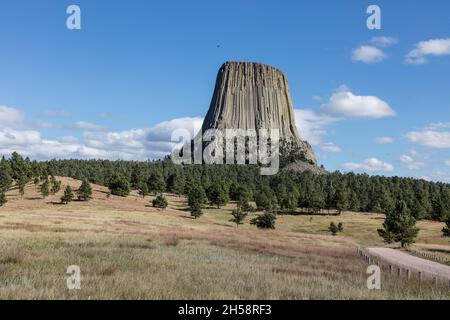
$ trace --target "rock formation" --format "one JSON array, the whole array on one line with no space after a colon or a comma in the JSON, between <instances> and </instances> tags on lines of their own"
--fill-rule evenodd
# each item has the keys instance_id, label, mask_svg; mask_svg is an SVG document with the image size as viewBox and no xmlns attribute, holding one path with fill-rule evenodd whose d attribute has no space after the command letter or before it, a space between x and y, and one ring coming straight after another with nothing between
<instances>
[{"instance_id":1,"label":"rock formation","mask_svg":"<svg viewBox=\"0 0 450 320\"><path fill-rule=\"evenodd\" d=\"M203 132L209 129L256 129L279 129L281 141L287 142L290 146L294 146L295 152L299 157L297 159L305 163L301 167L313 168L317 167L317 159L309 143L301 139L296 127L294 111L291 99L286 76L283 72L271 66L263 64L246 62L226 62L220 69L218 73L214 92L210 106L202 127Z\"/></svg>"}]
</instances>

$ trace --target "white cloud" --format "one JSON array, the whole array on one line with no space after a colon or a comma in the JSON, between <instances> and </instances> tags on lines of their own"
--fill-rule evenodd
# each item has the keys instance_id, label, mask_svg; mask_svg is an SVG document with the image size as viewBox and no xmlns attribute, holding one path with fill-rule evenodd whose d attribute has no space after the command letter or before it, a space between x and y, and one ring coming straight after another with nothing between
<instances>
[{"instance_id":1,"label":"white cloud","mask_svg":"<svg viewBox=\"0 0 450 320\"><path fill-rule=\"evenodd\" d=\"M411 156L407 155L402 155L400 158L400 162L406 167L410 170L418 170L422 169L425 165L423 162L419 162L414 160Z\"/></svg>"},{"instance_id":2,"label":"white cloud","mask_svg":"<svg viewBox=\"0 0 450 320\"><path fill-rule=\"evenodd\" d=\"M433 172L432 172L430 176L431 180L447 182L450 181L450 174L449 172L435 171Z\"/></svg>"},{"instance_id":3,"label":"white cloud","mask_svg":"<svg viewBox=\"0 0 450 320\"><path fill-rule=\"evenodd\" d=\"M104 131L105 129L103 126L88 122L84 121L79 121L70 127L75 130L86 131Z\"/></svg>"},{"instance_id":4,"label":"white cloud","mask_svg":"<svg viewBox=\"0 0 450 320\"><path fill-rule=\"evenodd\" d=\"M395 169L393 165L386 162L384 162L375 158L370 158L365 160L361 163L357 163L349 162L342 164L342 167L350 171L359 172L373 173L380 172L391 172Z\"/></svg>"},{"instance_id":5,"label":"white cloud","mask_svg":"<svg viewBox=\"0 0 450 320\"><path fill-rule=\"evenodd\" d=\"M450 167L450 160L445 160L444 163L445 165Z\"/></svg>"},{"instance_id":6,"label":"white cloud","mask_svg":"<svg viewBox=\"0 0 450 320\"><path fill-rule=\"evenodd\" d=\"M333 143L329 142L327 143L325 143L320 146L320 149L325 152L332 153L338 153L342 151L342 149L338 146Z\"/></svg>"},{"instance_id":7,"label":"white cloud","mask_svg":"<svg viewBox=\"0 0 450 320\"><path fill-rule=\"evenodd\" d=\"M441 56L450 55L450 37L445 39L434 39L417 43L414 49L412 50L406 55L405 60L407 63L416 64L424 64L428 62L427 56Z\"/></svg>"},{"instance_id":8,"label":"white cloud","mask_svg":"<svg viewBox=\"0 0 450 320\"><path fill-rule=\"evenodd\" d=\"M382 137L379 137L375 139L376 143L381 144L391 144L395 142L394 138L386 136Z\"/></svg>"},{"instance_id":9,"label":"white cloud","mask_svg":"<svg viewBox=\"0 0 450 320\"><path fill-rule=\"evenodd\" d=\"M0 106L0 126L8 126L12 125L17 126L17 125L22 123L24 118L22 112L17 109L5 106Z\"/></svg>"},{"instance_id":10,"label":"white cloud","mask_svg":"<svg viewBox=\"0 0 450 320\"><path fill-rule=\"evenodd\" d=\"M339 120L326 114L321 113L310 109L302 109L304 110L295 109L295 115L297 127L299 131L300 136L307 141L313 145L318 145L322 143L322 139L327 133L325 128L329 125Z\"/></svg>"},{"instance_id":11,"label":"white cloud","mask_svg":"<svg viewBox=\"0 0 450 320\"><path fill-rule=\"evenodd\" d=\"M51 139L45 139L38 130L17 130L6 127L0 126L0 155L8 155L15 151L34 159L41 160L56 158L75 158L88 159L93 158L110 159L141 160L162 158L170 153L174 144L170 141L172 132L177 129L187 129L193 136L201 127L203 118L180 118L160 123L151 128L135 129L116 132L105 132L103 127L83 121L78 122L73 128L84 131L81 139L71 136L67 136ZM1 119L8 119L8 124L15 124L9 120L17 118L17 114L23 115L19 112L12 112L3 107L1 115L9 115Z\"/></svg>"},{"instance_id":12,"label":"white cloud","mask_svg":"<svg viewBox=\"0 0 450 320\"><path fill-rule=\"evenodd\" d=\"M364 62L362 63L371 64L381 62L387 58L387 55L380 49L373 46L369 46L365 45L353 50L352 55L352 59L355 61Z\"/></svg>"},{"instance_id":13,"label":"white cloud","mask_svg":"<svg viewBox=\"0 0 450 320\"><path fill-rule=\"evenodd\" d=\"M440 149L446 149L450 148L450 131L445 131L427 130L425 129L421 131L415 131L409 132L405 135L409 141L426 147Z\"/></svg>"},{"instance_id":14,"label":"white cloud","mask_svg":"<svg viewBox=\"0 0 450 320\"><path fill-rule=\"evenodd\" d=\"M317 95L316 95L311 98L315 101L322 101L322 97Z\"/></svg>"},{"instance_id":15,"label":"white cloud","mask_svg":"<svg viewBox=\"0 0 450 320\"><path fill-rule=\"evenodd\" d=\"M396 38L392 37L382 36L378 36L380 37L374 37L369 40L369 44L370 43L375 46L382 47L388 47L394 45L398 43L398 41Z\"/></svg>"},{"instance_id":16,"label":"white cloud","mask_svg":"<svg viewBox=\"0 0 450 320\"><path fill-rule=\"evenodd\" d=\"M390 107L388 103L375 96L364 96L356 95L349 91L347 87L342 87L340 90L332 95L328 103L321 108L321 112L339 117L352 118L379 118L395 116L396 114L394 110Z\"/></svg>"}]
</instances>

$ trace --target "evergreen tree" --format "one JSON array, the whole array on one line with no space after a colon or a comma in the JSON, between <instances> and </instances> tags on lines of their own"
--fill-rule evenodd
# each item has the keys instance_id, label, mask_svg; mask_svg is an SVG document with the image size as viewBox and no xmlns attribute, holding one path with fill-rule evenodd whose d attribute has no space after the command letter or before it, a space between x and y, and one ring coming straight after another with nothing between
<instances>
[{"instance_id":1,"label":"evergreen tree","mask_svg":"<svg viewBox=\"0 0 450 320\"><path fill-rule=\"evenodd\" d=\"M255 197L255 201L258 209L262 209L266 211L272 211L274 208L276 204L276 199L272 191L269 187L265 186L264 186L256 193Z\"/></svg>"},{"instance_id":2,"label":"evergreen tree","mask_svg":"<svg viewBox=\"0 0 450 320\"><path fill-rule=\"evenodd\" d=\"M328 228L328 229L331 233L333 236L336 236L339 231L339 229L334 222L331 222L329 227Z\"/></svg>"},{"instance_id":3,"label":"evergreen tree","mask_svg":"<svg viewBox=\"0 0 450 320\"><path fill-rule=\"evenodd\" d=\"M140 196L141 194L142 198L145 198L149 193L148 187L147 183L145 183L141 182L139 185L138 190Z\"/></svg>"},{"instance_id":4,"label":"evergreen tree","mask_svg":"<svg viewBox=\"0 0 450 320\"><path fill-rule=\"evenodd\" d=\"M7 203L7 201L6 196L4 192L0 192L0 207Z\"/></svg>"},{"instance_id":5,"label":"evergreen tree","mask_svg":"<svg viewBox=\"0 0 450 320\"><path fill-rule=\"evenodd\" d=\"M168 205L168 203L166 199L163 194L159 194L152 202L153 207L161 208L165 210Z\"/></svg>"},{"instance_id":6,"label":"evergreen tree","mask_svg":"<svg viewBox=\"0 0 450 320\"><path fill-rule=\"evenodd\" d=\"M61 181L57 181L55 177L52 174L50 180L51 186L51 190L50 190L52 194L56 194L57 193L61 190Z\"/></svg>"},{"instance_id":7,"label":"evergreen tree","mask_svg":"<svg viewBox=\"0 0 450 320\"><path fill-rule=\"evenodd\" d=\"M404 248L415 242L419 230L416 226L416 221L413 217L408 210L406 203L403 201L399 201L396 206L395 209L386 215L386 218L382 229L378 229L378 234L383 238L386 243L400 242L403 249Z\"/></svg>"},{"instance_id":8,"label":"evergreen tree","mask_svg":"<svg viewBox=\"0 0 450 320\"><path fill-rule=\"evenodd\" d=\"M343 223L339 222L341 223L338 223L337 227L339 232L343 232L344 228Z\"/></svg>"},{"instance_id":9,"label":"evergreen tree","mask_svg":"<svg viewBox=\"0 0 450 320\"><path fill-rule=\"evenodd\" d=\"M22 198L25 193L25 188L28 182L28 177L25 175L20 175L18 181L17 179L17 183L19 191L20 196L21 196Z\"/></svg>"},{"instance_id":10,"label":"evergreen tree","mask_svg":"<svg viewBox=\"0 0 450 320\"><path fill-rule=\"evenodd\" d=\"M10 188L12 183L11 172L9 164L5 159L3 156L0 162L0 193L6 193Z\"/></svg>"},{"instance_id":11,"label":"evergreen tree","mask_svg":"<svg viewBox=\"0 0 450 320\"><path fill-rule=\"evenodd\" d=\"M228 193L223 185L223 184L218 183L214 183L207 191L207 196L209 201L211 205L216 205L218 209L219 207L227 204L229 200L228 195Z\"/></svg>"},{"instance_id":12,"label":"evergreen tree","mask_svg":"<svg viewBox=\"0 0 450 320\"><path fill-rule=\"evenodd\" d=\"M188 204L190 208L191 215L196 219L202 215L203 213L202 209L207 199L205 192L201 186L199 185L195 185L195 183L192 187L188 196Z\"/></svg>"},{"instance_id":13,"label":"evergreen tree","mask_svg":"<svg viewBox=\"0 0 450 320\"><path fill-rule=\"evenodd\" d=\"M233 210L231 214L232 215L232 219L231 217L230 222L232 222L236 224L236 225L238 229L239 225L243 224L243 222L247 215L247 213L245 212L240 208Z\"/></svg>"},{"instance_id":14,"label":"evergreen tree","mask_svg":"<svg viewBox=\"0 0 450 320\"><path fill-rule=\"evenodd\" d=\"M40 191L44 200L48 195L49 197L50 191L50 186L48 178L47 179L46 178L42 184L41 183Z\"/></svg>"},{"instance_id":15,"label":"evergreen tree","mask_svg":"<svg viewBox=\"0 0 450 320\"><path fill-rule=\"evenodd\" d=\"M92 197L92 189L90 184L87 180L83 180L81 185L77 192L77 194L78 200L83 201L89 201Z\"/></svg>"},{"instance_id":16,"label":"evergreen tree","mask_svg":"<svg viewBox=\"0 0 450 320\"><path fill-rule=\"evenodd\" d=\"M164 192L166 187L164 178L161 172L157 170L156 170L152 172L147 180L148 190L152 193L156 195L158 193Z\"/></svg>"},{"instance_id":17,"label":"evergreen tree","mask_svg":"<svg viewBox=\"0 0 450 320\"><path fill-rule=\"evenodd\" d=\"M203 215L202 205L198 204L200 203L194 203L190 208L191 216L195 218L193 219L196 219Z\"/></svg>"},{"instance_id":18,"label":"evergreen tree","mask_svg":"<svg viewBox=\"0 0 450 320\"><path fill-rule=\"evenodd\" d=\"M168 191L177 194L183 194L185 187L186 182L183 175L177 172L170 174L167 181L167 187Z\"/></svg>"},{"instance_id":19,"label":"evergreen tree","mask_svg":"<svg viewBox=\"0 0 450 320\"><path fill-rule=\"evenodd\" d=\"M108 187L113 195L125 197L129 195L131 191L130 183L128 181L124 176L115 173L109 182Z\"/></svg>"},{"instance_id":20,"label":"evergreen tree","mask_svg":"<svg viewBox=\"0 0 450 320\"><path fill-rule=\"evenodd\" d=\"M66 204L67 204L72 201L74 196L71 186L67 185L64 191L63 197L62 195L61 199L61 203Z\"/></svg>"},{"instance_id":21,"label":"evergreen tree","mask_svg":"<svg viewBox=\"0 0 450 320\"><path fill-rule=\"evenodd\" d=\"M344 188L339 188L336 192L334 197L333 200L333 205L339 212L340 215L342 212L343 211L348 210L349 206L349 204L347 192Z\"/></svg>"},{"instance_id":22,"label":"evergreen tree","mask_svg":"<svg viewBox=\"0 0 450 320\"><path fill-rule=\"evenodd\" d=\"M274 214L270 212L263 212L265 213L259 215L255 218L251 220L250 224L255 225L259 228L262 229L275 229L275 224L276 218L275 214Z\"/></svg>"}]
</instances>

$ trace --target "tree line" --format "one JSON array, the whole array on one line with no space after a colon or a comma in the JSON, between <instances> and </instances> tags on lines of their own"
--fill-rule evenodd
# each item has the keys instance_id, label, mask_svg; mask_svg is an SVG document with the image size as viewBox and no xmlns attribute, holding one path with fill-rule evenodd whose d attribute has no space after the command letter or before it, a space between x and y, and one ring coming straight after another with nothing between
<instances>
[{"instance_id":1,"label":"tree line","mask_svg":"<svg viewBox=\"0 0 450 320\"><path fill-rule=\"evenodd\" d=\"M151 193L156 194L168 192L187 196L193 188L202 189L212 205L220 206L231 200L238 201L243 194L249 201L254 201L259 209L288 214L304 213L315 214L328 210L342 211L347 210L363 212L386 213L391 212L399 202L405 202L408 213L416 219L428 219L443 221L450 215L450 185L418 179L397 177L371 176L366 174L342 173L338 172L316 175L308 171L298 172L282 170L275 176L260 176L258 166L222 165L189 165L183 166L175 165L168 157L163 160L139 162L135 161L85 160L54 160L39 162L25 158L14 152L9 159L1 158L0 163L0 201L14 180L21 195L27 182L37 177L50 176L65 176L109 187L112 194L123 196L128 194L132 188L144 195Z\"/></svg>"},{"instance_id":2,"label":"tree line","mask_svg":"<svg viewBox=\"0 0 450 320\"><path fill-rule=\"evenodd\" d=\"M206 204L220 208L232 200L237 203L237 208L231 212L231 221L238 226L242 224L248 213L257 210L265 211L250 222L258 227L271 229L275 228L276 214L317 214L324 211L329 214L331 209L339 213L345 210L364 212L385 213L387 218L378 233L387 243L400 242L403 247L413 243L419 231L415 222L420 219L429 219L446 222L446 227L442 230L443 236L450 236L450 185L442 183L410 178L375 176L351 173L343 174L339 172L317 175L309 171L299 172L284 170L273 176L260 176L258 166L222 165L175 165L168 157L163 160L139 162L135 161L85 160L53 160L41 162L33 161L14 152L8 160L4 156L0 161L0 207L7 202L5 194L14 183L19 192L23 196L26 184L32 181L40 191L43 197L59 192L62 183L56 181L55 176L64 176L84 181L77 192L79 201L88 201L92 195L91 183L107 186L112 194L119 196L127 196L134 188L143 197L151 193L158 196L152 201L153 206L165 209L168 204L163 191L186 196L191 214L195 218L200 217ZM71 186L66 186L60 202L67 204L73 200L74 194ZM329 229L333 236L342 231L342 225L331 223ZM249 203L255 203L255 208Z\"/></svg>"}]
</instances>

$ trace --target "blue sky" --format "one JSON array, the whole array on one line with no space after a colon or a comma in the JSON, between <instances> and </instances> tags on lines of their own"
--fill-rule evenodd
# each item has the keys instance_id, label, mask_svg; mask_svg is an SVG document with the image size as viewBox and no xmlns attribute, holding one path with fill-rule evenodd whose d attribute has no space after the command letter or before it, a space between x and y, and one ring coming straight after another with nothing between
<instances>
[{"instance_id":1,"label":"blue sky","mask_svg":"<svg viewBox=\"0 0 450 320\"><path fill-rule=\"evenodd\" d=\"M220 1L72 1L54 0L32 1L15 0L0 2L0 154L18 150L36 159L90 157L137 159L162 156L169 150L168 136L173 128L198 125L208 109L218 68L223 62L231 60L264 62L281 69L287 74L301 135L312 142L322 164L329 170L362 171L374 174L411 176L450 181L450 27L448 21L450 2L445 0L423 1ZM66 29L66 8L72 4L80 5L82 30ZM382 13L382 30L368 30L366 9L371 4L379 5Z\"/></svg>"}]
</instances>

